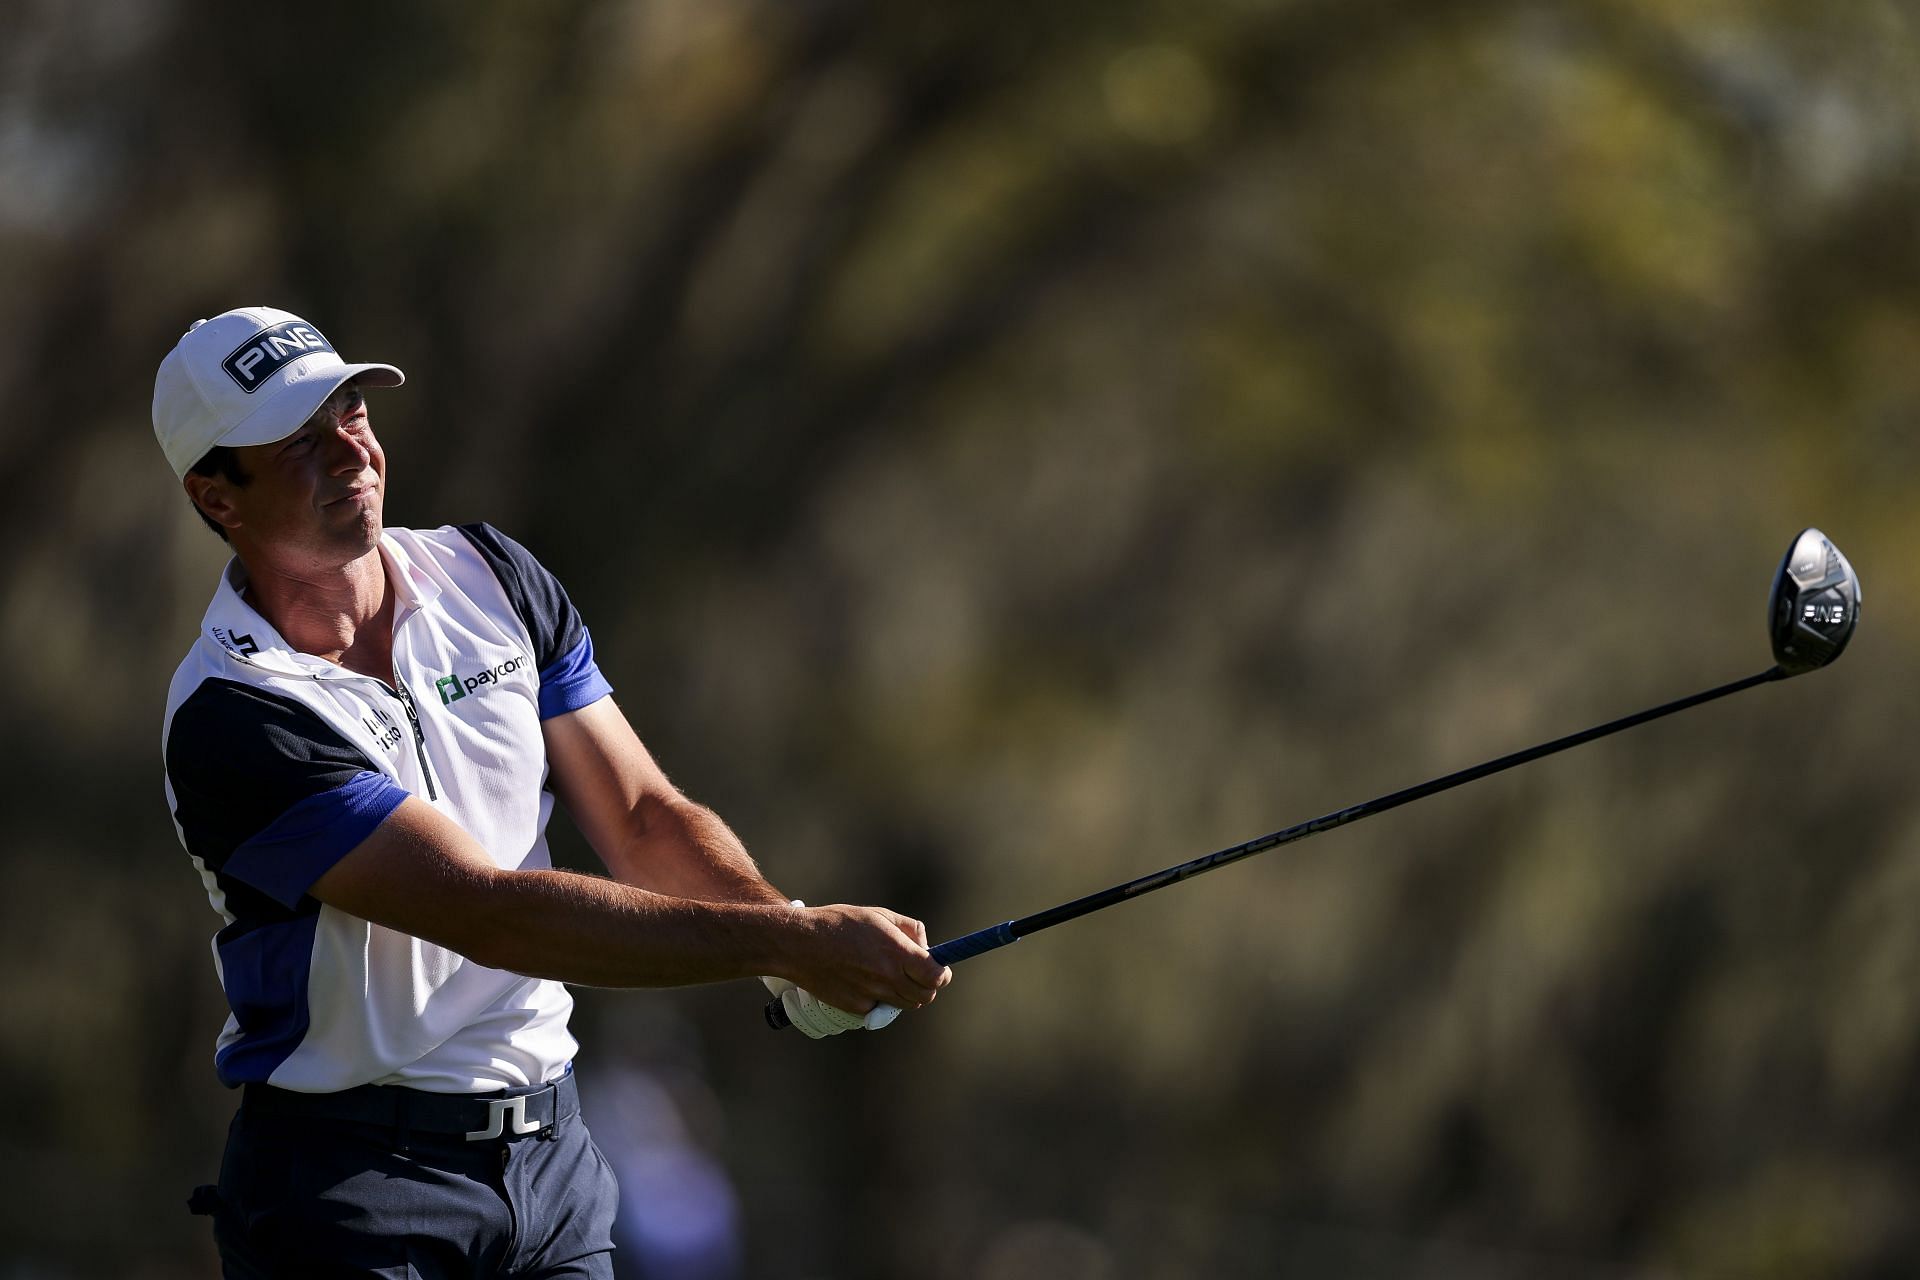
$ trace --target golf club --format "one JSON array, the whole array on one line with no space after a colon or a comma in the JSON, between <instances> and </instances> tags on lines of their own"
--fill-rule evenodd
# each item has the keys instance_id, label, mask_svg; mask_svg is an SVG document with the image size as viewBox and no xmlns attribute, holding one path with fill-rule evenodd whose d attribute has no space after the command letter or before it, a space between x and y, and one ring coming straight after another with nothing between
<instances>
[{"instance_id":1,"label":"golf club","mask_svg":"<svg viewBox=\"0 0 1920 1280\"><path fill-rule=\"evenodd\" d=\"M1561 751L1684 710L1763 684L1788 678L1831 664L1843 651L1857 623L1861 600L1860 583L1849 562L1819 529L1807 528L1794 538L1776 574L1769 603L1769 634L1776 665L1756 675L1529 748L1223 849L1028 916L1008 921L933 946L931 956L943 965L951 965L1017 941L1023 937L1183 881L1225 865ZM882 1004L866 1015L869 1030L886 1026L899 1011ZM791 1025L778 999L765 1006L766 1021L776 1030Z\"/></svg>"}]
</instances>

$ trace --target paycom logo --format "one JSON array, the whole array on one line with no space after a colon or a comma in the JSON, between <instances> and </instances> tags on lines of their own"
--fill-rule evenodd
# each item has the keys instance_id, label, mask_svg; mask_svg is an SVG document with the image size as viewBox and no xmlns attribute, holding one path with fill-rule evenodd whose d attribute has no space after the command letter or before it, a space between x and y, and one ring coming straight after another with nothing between
<instances>
[{"instance_id":1,"label":"paycom logo","mask_svg":"<svg viewBox=\"0 0 1920 1280\"><path fill-rule=\"evenodd\" d=\"M444 706L478 692L485 687L502 682L505 677L521 669L527 661L525 655L517 655L506 662L472 676L450 675L436 680L435 687Z\"/></svg>"}]
</instances>

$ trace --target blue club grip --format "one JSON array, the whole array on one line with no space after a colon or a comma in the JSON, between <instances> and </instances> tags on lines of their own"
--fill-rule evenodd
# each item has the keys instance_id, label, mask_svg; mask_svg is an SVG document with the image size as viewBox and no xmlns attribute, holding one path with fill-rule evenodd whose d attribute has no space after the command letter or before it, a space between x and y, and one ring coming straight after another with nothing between
<instances>
[{"instance_id":1,"label":"blue club grip","mask_svg":"<svg viewBox=\"0 0 1920 1280\"><path fill-rule=\"evenodd\" d=\"M945 967L1009 944L1018 940L1018 935L1012 931L1013 921L1008 921L934 946L930 951L932 958Z\"/></svg>"}]
</instances>

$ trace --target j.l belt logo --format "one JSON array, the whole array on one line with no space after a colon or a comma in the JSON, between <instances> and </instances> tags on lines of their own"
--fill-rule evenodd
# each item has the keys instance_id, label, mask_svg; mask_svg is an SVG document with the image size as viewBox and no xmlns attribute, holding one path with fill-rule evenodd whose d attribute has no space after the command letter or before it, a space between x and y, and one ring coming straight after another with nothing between
<instances>
[{"instance_id":1,"label":"j.l belt logo","mask_svg":"<svg viewBox=\"0 0 1920 1280\"><path fill-rule=\"evenodd\" d=\"M477 692L488 686L500 683L506 676L520 670L527 661L525 655L517 655L510 660L472 676L450 675L436 680L435 686L444 706Z\"/></svg>"},{"instance_id":2,"label":"j.l belt logo","mask_svg":"<svg viewBox=\"0 0 1920 1280\"><path fill-rule=\"evenodd\" d=\"M334 348L317 330L305 322L291 321L265 330L231 353L222 363L222 367L242 390L250 395L272 374L292 361L317 352L333 352Z\"/></svg>"}]
</instances>

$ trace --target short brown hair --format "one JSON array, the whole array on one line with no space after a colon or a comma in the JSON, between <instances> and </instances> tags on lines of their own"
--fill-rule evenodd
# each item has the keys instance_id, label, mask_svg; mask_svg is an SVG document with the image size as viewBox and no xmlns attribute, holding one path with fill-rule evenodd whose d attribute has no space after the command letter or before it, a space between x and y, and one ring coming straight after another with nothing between
<instances>
[{"instance_id":1,"label":"short brown hair","mask_svg":"<svg viewBox=\"0 0 1920 1280\"><path fill-rule=\"evenodd\" d=\"M237 449L226 445L215 445L188 470L190 474L225 478L237 486L243 487L252 479L241 466ZM229 541L224 529L193 502L195 513L224 542Z\"/></svg>"}]
</instances>

